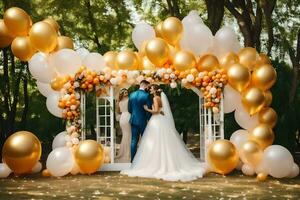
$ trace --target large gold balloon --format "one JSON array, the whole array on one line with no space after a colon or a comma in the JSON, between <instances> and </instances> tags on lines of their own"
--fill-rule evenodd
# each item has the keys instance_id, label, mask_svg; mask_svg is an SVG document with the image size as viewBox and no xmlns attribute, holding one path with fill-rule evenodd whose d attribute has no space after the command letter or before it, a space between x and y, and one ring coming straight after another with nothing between
<instances>
[{"instance_id":1,"label":"large gold balloon","mask_svg":"<svg viewBox=\"0 0 300 200\"><path fill-rule=\"evenodd\" d=\"M58 32L60 27L58 23L53 19L51 18L46 18L48 19L44 19L43 22L45 22L52 26L52 29L53 27L55 31Z\"/></svg>"},{"instance_id":2,"label":"large gold balloon","mask_svg":"<svg viewBox=\"0 0 300 200\"><path fill-rule=\"evenodd\" d=\"M268 56L262 53L260 53L256 61L255 66L256 67L260 66L264 64L270 64L271 66L271 61Z\"/></svg>"},{"instance_id":3,"label":"large gold balloon","mask_svg":"<svg viewBox=\"0 0 300 200\"><path fill-rule=\"evenodd\" d=\"M250 165L254 167L258 165L261 160L263 155L263 151L259 144L257 142L249 140L250 141L245 142L242 146L239 152L240 153L240 157L243 162Z\"/></svg>"},{"instance_id":4,"label":"large gold balloon","mask_svg":"<svg viewBox=\"0 0 300 200\"><path fill-rule=\"evenodd\" d=\"M0 21L0 48L3 48L9 46L12 42L14 38L11 36L3 20L1 18Z\"/></svg>"},{"instance_id":5,"label":"large gold balloon","mask_svg":"<svg viewBox=\"0 0 300 200\"><path fill-rule=\"evenodd\" d=\"M257 174L257 175L256 179L261 182L265 181L267 179L268 175L264 173L261 173Z\"/></svg>"},{"instance_id":6,"label":"large gold balloon","mask_svg":"<svg viewBox=\"0 0 300 200\"><path fill-rule=\"evenodd\" d=\"M115 63L118 68L121 69L132 70L136 70L138 67L138 59L136 55L133 51L129 50L126 50L121 52L117 55Z\"/></svg>"},{"instance_id":7,"label":"large gold balloon","mask_svg":"<svg viewBox=\"0 0 300 200\"><path fill-rule=\"evenodd\" d=\"M221 57L221 59L219 61L221 67L225 69L226 69L230 66L236 63L239 63L239 58L235 53L231 52L228 53Z\"/></svg>"},{"instance_id":8,"label":"large gold balloon","mask_svg":"<svg viewBox=\"0 0 300 200\"><path fill-rule=\"evenodd\" d=\"M197 69L200 71L210 71L219 67L219 62L216 56L209 54L205 55L202 55L197 64Z\"/></svg>"},{"instance_id":9,"label":"large gold balloon","mask_svg":"<svg viewBox=\"0 0 300 200\"><path fill-rule=\"evenodd\" d=\"M141 46L141 48L139 52L139 53L142 57L146 56L146 46L148 41L144 41Z\"/></svg>"},{"instance_id":10,"label":"large gold balloon","mask_svg":"<svg viewBox=\"0 0 300 200\"><path fill-rule=\"evenodd\" d=\"M264 93L261 89L251 86L250 85L242 94L242 103L250 115L253 115L260 111L264 106L265 104L265 98Z\"/></svg>"},{"instance_id":11,"label":"large gold balloon","mask_svg":"<svg viewBox=\"0 0 300 200\"><path fill-rule=\"evenodd\" d=\"M152 63L151 62L147 57L143 57L142 60L142 66L144 70L155 70L155 65Z\"/></svg>"},{"instance_id":12,"label":"large gold balloon","mask_svg":"<svg viewBox=\"0 0 300 200\"><path fill-rule=\"evenodd\" d=\"M248 68L240 64L237 63L230 66L227 71L228 81L229 83L232 87L240 92L241 92L249 85L251 76L250 72Z\"/></svg>"},{"instance_id":13,"label":"large gold balloon","mask_svg":"<svg viewBox=\"0 0 300 200\"><path fill-rule=\"evenodd\" d=\"M87 140L80 142L74 153L75 160L82 172L89 174L91 174L95 172L100 168L104 158L103 155L103 147L95 141L93 140Z\"/></svg>"},{"instance_id":14,"label":"large gold balloon","mask_svg":"<svg viewBox=\"0 0 300 200\"><path fill-rule=\"evenodd\" d=\"M264 108L259 112L258 117L260 123L269 125L272 128L276 125L277 121L277 115L273 108L268 107L266 108Z\"/></svg>"},{"instance_id":15,"label":"large gold balloon","mask_svg":"<svg viewBox=\"0 0 300 200\"><path fill-rule=\"evenodd\" d=\"M176 45L177 45L183 33L183 27L182 23L178 18L174 17L170 17L166 19L165 19L162 25L162 29L161 27L163 37L167 42L175 46Z\"/></svg>"},{"instance_id":16,"label":"large gold balloon","mask_svg":"<svg viewBox=\"0 0 300 200\"><path fill-rule=\"evenodd\" d=\"M163 21L159 22L155 27L155 31L156 37L158 37L163 38L162 29L162 27Z\"/></svg>"},{"instance_id":17,"label":"large gold balloon","mask_svg":"<svg viewBox=\"0 0 300 200\"><path fill-rule=\"evenodd\" d=\"M68 77L57 76L57 77L52 80L51 83L51 88L54 90L58 91L62 89L65 83L67 83L68 79Z\"/></svg>"},{"instance_id":18,"label":"large gold balloon","mask_svg":"<svg viewBox=\"0 0 300 200\"><path fill-rule=\"evenodd\" d=\"M274 84L276 81L277 76L276 73L275 69L269 64L264 64L255 68L252 74L252 84L261 89L264 90L270 89Z\"/></svg>"},{"instance_id":19,"label":"large gold balloon","mask_svg":"<svg viewBox=\"0 0 300 200\"><path fill-rule=\"evenodd\" d=\"M29 38L30 37L24 36L19 36L21 37L16 37L13 41L11 47L13 54L22 61L28 61L32 57L35 52L35 50Z\"/></svg>"},{"instance_id":20,"label":"large gold balloon","mask_svg":"<svg viewBox=\"0 0 300 200\"><path fill-rule=\"evenodd\" d=\"M38 22L34 24L30 30L29 34L30 40L37 50L48 53L49 52L53 51L57 45L57 40L58 36L56 31L55 30L52 26L45 22Z\"/></svg>"},{"instance_id":21,"label":"large gold balloon","mask_svg":"<svg viewBox=\"0 0 300 200\"><path fill-rule=\"evenodd\" d=\"M147 44L146 45L146 55L151 62L158 67L161 67L168 61L169 57L169 49L168 45L163 39L159 38L156 38L149 40Z\"/></svg>"},{"instance_id":22,"label":"large gold balloon","mask_svg":"<svg viewBox=\"0 0 300 200\"><path fill-rule=\"evenodd\" d=\"M237 151L235 147L230 141L226 140L218 140L214 142L209 146L207 157L208 155L208 160L215 172L222 174L226 174L230 172L235 169L238 164L239 160L238 152Z\"/></svg>"},{"instance_id":23,"label":"large gold balloon","mask_svg":"<svg viewBox=\"0 0 300 200\"><path fill-rule=\"evenodd\" d=\"M112 69L117 70L117 66L115 64L116 58L118 54L117 52L113 51L109 51L105 53L103 57L104 57L105 62L108 67Z\"/></svg>"},{"instance_id":24,"label":"large gold balloon","mask_svg":"<svg viewBox=\"0 0 300 200\"><path fill-rule=\"evenodd\" d=\"M250 140L252 140L256 142L260 145L262 149L264 149L268 146L272 144L274 140L274 133L271 127L265 124L260 124L254 128L251 132L250 136Z\"/></svg>"},{"instance_id":25,"label":"large gold balloon","mask_svg":"<svg viewBox=\"0 0 300 200\"><path fill-rule=\"evenodd\" d=\"M14 173L18 174L22 174L30 172L40 158L42 149L41 144L39 140L35 135L30 132L24 131L20 131L11 135L5 142L2 151L2 156L4 161Z\"/></svg>"},{"instance_id":26,"label":"large gold balloon","mask_svg":"<svg viewBox=\"0 0 300 200\"><path fill-rule=\"evenodd\" d=\"M272 98L272 94L271 91L267 90L269 91L264 91L265 98L265 102L264 106L267 107L271 105L273 97Z\"/></svg>"},{"instance_id":27,"label":"large gold balloon","mask_svg":"<svg viewBox=\"0 0 300 200\"><path fill-rule=\"evenodd\" d=\"M251 47L246 47L242 49L241 49L239 53L238 52L239 60L240 64L241 64L247 67L251 70L255 67L255 64L258 57L258 53L257 53L256 49L255 49Z\"/></svg>"},{"instance_id":28,"label":"large gold balloon","mask_svg":"<svg viewBox=\"0 0 300 200\"><path fill-rule=\"evenodd\" d=\"M57 51L61 49L74 49L73 40L70 38L66 36L59 36L57 39L57 45L54 50L55 51Z\"/></svg>"},{"instance_id":29,"label":"large gold balloon","mask_svg":"<svg viewBox=\"0 0 300 200\"><path fill-rule=\"evenodd\" d=\"M196 64L196 59L194 55L190 52L185 50L180 50L182 51L179 51L174 55L173 64L176 70L180 71L184 71L185 70L194 68Z\"/></svg>"},{"instance_id":30,"label":"large gold balloon","mask_svg":"<svg viewBox=\"0 0 300 200\"><path fill-rule=\"evenodd\" d=\"M28 14L23 10L19 8L15 7L12 7L5 11L3 18L6 26L12 36L25 36L28 34L30 27L30 18Z\"/></svg>"}]
</instances>

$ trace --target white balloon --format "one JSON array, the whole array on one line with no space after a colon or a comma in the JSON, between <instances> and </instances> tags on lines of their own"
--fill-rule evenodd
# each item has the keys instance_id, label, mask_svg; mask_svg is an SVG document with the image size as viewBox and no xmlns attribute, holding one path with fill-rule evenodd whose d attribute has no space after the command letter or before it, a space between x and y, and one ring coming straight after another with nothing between
<instances>
[{"instance_id":1,"label":"white balloon","mask_svg":"<svg viewBox=\"0 0 300 200\"><path fill-rule=\"evenodd\" d=\"M75 162L71 151L68 147L61 147L54 149L49 155L46 162L46 166L47 168L51 174L52 175L58 177L63 176L71 172Z\"/></svg>"},{"instance_id":2,"label":"white balloon","mask_svg":"<svg viewBox=\"0 0 300 200\"><path fill-rule=\"evenodd\" d=\"M266 166L268 173L272 176L276 178L282 178L287 177L290 173L293 167L294 162L293 158L291 154L285 147L278 145L272 145L268 147L264 150L264 152L263 159L266 164Z\"/></svg>"},{"instance_id":3,"label":"white balloon","mask_svg":"<svg viewBox=\"0 0 300 200\"><path fill-rule=\"evenodd\" d=\"M12 171L11 170L5 163L0 163L0 178L5 178L9 176Z\"/></svg>"},{"instance_id":4,"label":"white balloon","mask_svg":"<svg viewBox=\"0 0 300 200\"><path fill-rule=\"evenodd\" d=\"M80 69L81 65L82 65L80 56L73 50L71 49L62 49L52 54L49 58L49 62L50 66L55 67L60 75L72 75L74 74Z\"/></svg>"},{"instance_id":5,"label":"white balloon","mask_svg":"<svg viewBox=\"0 0 300 200\"><path fill-rule=\"evenodd\" d=\"M230 140L235 146L238 150L239 150L246 141L248 141L250 135L248 131L241 129L236 131L231 135Z\"/></svg>"},{"instance_id":6,"label":"white balloon","mask_svg":"<svg viewBox=\"0 0 300 200\"><path fill-rule=\"evenodd\" d=\"M250 116L243 106L244 105L241 105L236 108L234 115L236 122L243 128L248 130L252 129L258 125L259 123L258 118L258 114L256 114L252 116Z\"/></svg>"},{"instance_id":7,"label":"white balloon","mask_svg":"<svg viewBox=\"0 0 300 200\"><path fill-rule=\"evenodd\" d=\"M298 176L299 174L299 166L295 163L294 162L292 169L287 177L288 178L294 178Z\"/></svg>"},{"instance_id":8,"label":"white balloon","mask_svg":"<svg viewBox=\"0 0 300 200\"><path fill-rule=\"evenodd\" d=\"M38 161L33 168L32 167L31 173L37 173L41 171L42 170L42 166L41 162Z\"/></svg>"},{"instance_id":9,"label":"white balloon","mask_svg":"<svg viewBox=\"0 0 300 200\"><path fill-rule=\"evenodd\" d=\"M144 41L151 40L149 39L155 38L155 32L153 28L153 27L148 24L144 22L143 23L137 24L133 30L132 35L132 39L134 44L138 50L140 50L142 45Z\"/></svg>"},{"instance_id":10,"label":"white balloon","mask_svg":"<svg viewBox=\"0 0 300 200\"><path fill-rule=\"evenodd\" d=\"M90 53L87 49L83 48L80 48L76 50L76 53L80 56L81 60L85 60L83 59Z\"/></svg>"},{"instance_id":11,"label":"white balloon","mask_svg":"<svg viewBox=\"0 0 300 200\"><path fill-rule=\"evenodd\" d=\"M228 85L226 85L224 89L224 113L229 113L234 111L237 107L237 105L241 103L241 96L238 91L237 91L230 86Z\"/></svg>"},{"instance_id":12,"label":"white balloon","mask_svg":"<svg viewBox=\"0 0 300 200\"><path fill-rule=\"evenodd\" d=\"M46 106L49 112L53 115L60 118L62 117L62 109L58 107L58 105L60 97L60 93L56 92L52 92L54 93L49 94L46 101Z\"/></svg>"},{"instance_id":13,"label":"white balloon","mask_svg":"<svg viewBox=\"0 0 300 200\"><path fill-rule=\"evenodd\" d=\"M29 65L29 70L32 76L39 81L45 83L50 83L52 79L56 77L56 73L54 68L49 65L47 55L43 53L39 52L35 54L34 54L28 63Z\"/></svg>"},{"instance_id":14,"label":"white balloon","mask_svg":"<svg viewBox=\"0 0 300 200\"><path fill-rule=\"evenodd\" d=\"M52 86L48 83L44 83L39 81L36 82L37 86L37 87L39 91L43 96L47 97L50 93L55 92L51 87Z\"/></svg>"},{"instance_id":15,"label":"white balloon","mask_svg":"<svg viewBox=\"0 0 300 200\"><path fill-rule=\"evenodd\" d=\"M98 53L89 53L85 58L82 63L82 65L87 67L89 69L93 71L98 72L102 70L106 67L106 64L102 55Z\"/></svg>"},{"instance_id":16,"label":"white balloon","mask_svg":"<svg viewBox=\"0 0 300 200\"><path fill-rule=\"evenodd\" d=\"M253 167L247 164L245 164L242 166L242 170L243 174L247 175L248 176L253 176L255 173L255 171Z\"/></svg>"},{"instance_id":17,"label":"white balloon","mask_svg":"<svg viewBox=\"0 0 300 200\"><path fill-rule=\"evenodd\" d=\"M73 175L79 174L77 173L84 173L82 172L81 171L79 167L75 161L74 164L70 173Z\"/></svg>"},{"instance_id":18,"label":"white balloon","mask_svg":"<svg viewBox=\"0 0 300 200\"><path fill-rule=\"evenodd\" d=\"M218 30L216 34L215 35L215 40L217 45L218 55L226 53L230 51L234 51L234 47L236 46L237 39L237 35L236 35L234 30L232 28L225 26Z\"/></svg>"},{"instance_id":19,"label":"white balloon","mask_svg":"<svg viewBox=\"0 0 300 200\"><path fill-rule=\"evenodd\" d=\"M54 139L53 140L52 145L52 149L54 149L60 147L65 147L66 145L66 141L67 143L66 139L67 133L68 132L64 131L56 135Z\"/></svg>"},{"instance_id":20,"label":"white balloon","mask_svg":"<svg viewBox=\"0 0 300 200\"><path fill-rule=\"evenodd\" d=\"M202 19L199 16L197 11L193 10L194 11L190 11L189 14L182 19L182 23L184 28L184 31L189 28L195 25L202 24L203 24L203 23Z\"/></svg>"},{"instance_id":21,"label":"white balloon","mask_svg":"<svg viewBox=\"0 0 300 200\"><path fill-rule=\"evenodd\" d=\"M260 163L256 166L255 170L256 174L257 174L261 173L268 174L267 166L265 161L262 159Z\"/></svg>"},{"instance_id":22,"label":"white balloon","mask_svg":"<svg viewBox=\"0 0 300 200\"><path fill-rule=\"evenodd\" d=\"M237 170L241 170L243 165L243 163L240 159L239 161L238 164L236 167Z\"/></svg>"}]
</instances>

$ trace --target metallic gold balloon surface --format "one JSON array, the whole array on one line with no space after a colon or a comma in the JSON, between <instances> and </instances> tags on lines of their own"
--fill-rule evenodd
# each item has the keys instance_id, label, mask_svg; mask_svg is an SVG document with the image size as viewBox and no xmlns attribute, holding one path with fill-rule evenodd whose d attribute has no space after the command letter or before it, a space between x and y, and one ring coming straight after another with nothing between
<instances>
[{"instance_id":1,"label":"metallic gold balloon surface","mask_svg":"<svg viewBox=\"0 0 300 200\"><path fill-rule=\"evenodd\" d=\"M44 169L42 172L42 176L45 177L51 177L51 174L48 169Z\"/></svg>"},{"instance_id":2,"label":"metallic gold balloon surface","mask_svg":"<svg viewBox=\"0 0 300 200\"><path fill-rule=\"evenodd\" d=\"M12 42L14 38L11 36L3 20L1 18L0 21L0 48L3 48L9 46Z\"/></svg>"},{"instance_id":3,"label":"metallic gold balloon surface","mask_svg":"<svg viewBox=\"0 0 300 200\"><path fill-rule=\"evenodd\" d=\"M221 67L226 69L230 66L236 63L239 63L239 58L235 53L231 52L228 53L221 57L221 59L219 61Z\"/></svg>"},{"instance_id":4,"label":"metallic gold balloon surface","mask_svg":"<svg viewBox=\"0 0 300 200\"><path fill-rule=\"evenodd\" d=\"M242 146L239 152L240 153L240 157L243 162L250 165L254 167L258 165L261 160L263 155L263 151L259 144L257 142L249 140L250 141L245 142Z\"/></svg>"},{"instance_id":5,"label":"metallic gold balloon surface","mask_svg":"<svg viewBox=\"0 0 300 200\"><path fill-rule=\"evenodd\" d=\"M143 57L142 60L142 65L144 70L155 70L155 65L152 63L151 62L147 57Z\"/></svg>"},{"instance_id":6,"label":"metallic gold balloon surface","mask_svg":"<svg viewBox=\"0 0 300 200\"><path fill-rule=\"evenodd\" d=\"M265 104L265 98L264 93L261 89L251 86L250 85L242 94L242 104L243 104L245 109L247 110L250 115L253 115L260 111L264 106Z\"/></svg>"},{"instance_id":7,"label":"metallic gold balloon surface","mask_svg":"<svg viewBox=\"0 0 300 200\"><path fill-rule=\"evenodd\" d=\"M272 128L276 125L277 121L277 115L275 111L275 110L269 107L265 108L264 108L259 112L258 117L260 123L269 125Z\"/></svg>"},{"instance_id":8,"label":"metallic gold balloon surface","mask_svg":"<svg viewBox=\"0 0 300 200\"><path fill-rule=\"evenodd\" d=\"M265 124L260 124L254 128L251 132L250 136L250 140L252 140L256 142L260 145L262 149L264 149L268 146L272 144L274 140L274 133L271 127Z\"/></svg>"},{"instance_id":9,"label":"metallic gold balloon surface","mask_svg":"<svg viewBox=\"0 0 300 200\"><path fill-rule=\"evenodd\" d=\"M112 69L117 70L117 67L115 63L117 55L118 55L118 53L114 51L109 51L105 53L104 56L103 56L107 66Z\"/></svg>"},{"instance_id":10,"label":"metallic gold balloon surface","mask_svg":"<svg viewBox=\"0 0 300 200\"><path fill-rule=\"evenodd\" d=\"M259 173L259 175L258 173L256 178L257 180L262 182L266 180L268 175L264 173Z\"/></svg>"},{"instance_id":11,"label":"metallic gold balloon surface","mask_svg":"<svg viewBox=\"0 0 300 200\"><path fill-rule=\"evenodd\" d=\"M5 142L2 151L2 156L4 161L14 173L18 174L22 174L30 172L40 158L42 149L41 144L39 140L35 135L30 132L24 131L20 131L11 135Z\"/></svg>"},{"instance_id":12,"label":"metallic gold balloon surface","mask_svg":"<svg viewBox=\"0 0 300 200\"><path fill-rule=\"evenodd\" d=\"M12 7L5 11L3 18L6 26L12 36L25 36L28 34L30 27L30 18L28 14L23 10L19 8L15 7Z\"/></svg>"},{"instance_id":13,"label":"metallic gold balloon surface","mask_svg":"<svg viewBox=\"0 0 300 200\"><path fill-rule=\"evenodd\" d=\"M270 64L271 66L271 61L268 56L262 53L260 53L256 61L255 66L256 67L260 66L264 64Z\"/></svg>"},{"instance_id":14,"label":"metallic gold balloon surface","mask_svg":"<svg viewBox=\"0 0 300 200\"><path fill-rule=\"evenodd\" d=\"M252 84L261 89L264 90L270 89L274 84L276 81L277 75L275 69L269 64L264 64L255 68L252 74Z\"/></svg>"},{"instance_id":15,"label":"metallic gold balloon surface","mask_svg":"<svg viewBox=\"0 0 300 200\"><path fill-rule=\"evenodd\" d=\"M162 34L164 39L170 44L175 45L173 46L177 45L183 33L183 27L182 23L178 18L174 17L169 17L163 21L162 28Z\"/></svg>"},{"instance_id":16,"label":"metallic gold balloon surface","mask_svg":"<svg viewBox=\"0 0 300 200\"><path fill-rule=\"evenodd\" d=\"M30 60L34 53L35 53L35 49L31 43L29 37L25 36L19 36L21 37L16 37L13 41L11 47L13 54L22 61L26 61Z\"/></svg>"},{"instance_id":17,"label":"metallic gold balloon surface","mask_svg":"<svg viewBox=\"0 0 300 200\"><path fill-rule=\"evenodd\" d=\"M131 70L135 70L139 67L138 64L138 59L136 55L133 51L129 50L126 50L121 52L117 55L115 63L118 68L121 69Z\"/></svg>"},{"instance_id":18,"label":"metallic gold balloon surface","mask_svg":"<svg viewBox=\"0 0 300 200\"><path fill-rule=\"evenodd\" d=\"M176 70L183 71L185 70L194 68L196 64L196 59L194 55L190 52L188 51L182 50L180 51L179 51L174 55L173 64Z\"/></svg>"},{"instance_id":19,"label":"metallic gold balloon surface","mask_svg":"<svg viewBox=\"0 0 300 200\"><path fill-rule=\"evenodd\" d=\"M257 53L256 49L255 49L251 47L246 47L242 49L241 49L239 53L238 52L239 60L240 64L241 64L247 67L251 70L255 67L255 64L258 57L258 53Z\"/></svg>"},{"instance_id":20,"label":"metallic gold balloon surface","mask_svg":"<svg viewBox=\"0 0 300 200\"><path fill-rule=\"evenodd\" d=\"M66 36L59 36L57 39L57 45L55 49L54 50L54 51L58 51L58 50L67 48L68 49L74 49L73 40L70 38Z\"/></svg>"},{"instance_id":21,"label":"metallic gold balloon surface","mask_svg":"<svg viewBox=\"0 0 300 200\"><path fill-rule=\"evenodd\" d=\"M163 21L159 22L155 27L155 31L156 37L158 37L163 38L162 29L162 27Z\"/></svg>"},{"instance_id":22,"label":"metallic gold balloon surface","mask_svg":"<svg viewBox=\"0 0 300 200\"><path fill-rule=\"evenodd\" d=\"M267 90L269 91L264 91L265 99L265 105L263 106L267 107L271 105L273 97L272 98L272 94L271 91Z\"/></svg>"},{"instance_id":23,"label":"metallic gold balloon surface","mask_svg":"<svg viewBox=\"0 0 300 200\"><path fill-rule=\"evenodd\" d=\"M52 26L52 29L53 27L55 31L58 32L60 27L58 23L53 19L51 18L46 18L48 19L44 19L43 22L45 22Z\"/></svg>"},{"instance_id":24,"label":"metallic gold balloon surface","mask_svg":"<svg viewBox=\"0 0 300 200\"><path fill-rule=\"evenodd\" d=\"M156 38L149 40L146 46L146 55L148 58L155 66L160 67L161 67L168 61L169 57L169 49L168 45L163 39L159 38Z\"/></svg>"},{"instance_id":25,"label":"metallic gold balloon surface","mask_svg":"<svg viewBox=\"0 0 300 200\"><path fill-rule=\"evenodd\" d=\"M58 91L62 89L65 83L67 83L68 79L67 77L58 76L52 80L51 83L51 88L54 90Z\"/></svg>"},{"instance_id":26,"label":"metallic gold balloon surface","mask_svg":"<svg viewBox=\"0 0 300 200\"><path fill-rule=\"evenodd\" d=\"M197 69L200 71L210 71L214 69L219 68L219 63L218 59L214 55L208 54L206 55L202 55L197 64Z\"/></svg>"},{"instance_id":27,"label":"metallic gold balloon surface","mask_svg":"<svg viewBox=\"0 0 300 200\"><path fill-rule=\"evenodd\" d=\"M250 84L250 80L251 76L250 72L248 68L240 64L234 64L230 66L227 71L228 81L229 83L232 87L240 92L241 92Z\"/></svg>"},{"instance_id":28,"label":"metallic gold balloon surface","mask_svg":"<svg viewBox=\"0 0 300 200\"><path fill-rule=\"evenodd\" d=\"M148 41L144 41L141 46L141 48L139 52L139 53L142 57L146 56L146 46Z\"/></svg>"},{"instance_id":29,"label":"metallic gold balloon surface","mask_svg":"<svg viewBox=\"0 0 300 200\"><path fill-rule=\"evenodd\" d=\"M207 154L209 162L213 168L215 172L222 174L226 174L230 172L235 169L238 164L239 160L238 152L237 151L235 147L230 141L226 140L217 140L210 145L208 150L208 154Z\"/></svg>"},{"instance_id":30,"label":"metallic gold balloon surface","mask_svg":"<svg viewBox=\"0 0 300 200\"><path fill-rule=\"evenodd\" d=\"M100 168L104 158L103 150L102 146L95 141L93 140L87 140L80 142L74 153L75 160L79 167L84 173L91 174L95 172Z\"/></svg>"},{"instance_id":31,"label":"metallic gold balloon surface","mask_svg":"<svg viewBox=\"0 0 300 200\"><path fill-rule=\"evenodd\" d=\"M38 22L34 24L30 30L29 34L30 40L37 50L48 53L49 52L53 51L57 45L57 40L58 36L56 31L55 30L52 26L45 22Z\"/></svg>"}]
</instances>

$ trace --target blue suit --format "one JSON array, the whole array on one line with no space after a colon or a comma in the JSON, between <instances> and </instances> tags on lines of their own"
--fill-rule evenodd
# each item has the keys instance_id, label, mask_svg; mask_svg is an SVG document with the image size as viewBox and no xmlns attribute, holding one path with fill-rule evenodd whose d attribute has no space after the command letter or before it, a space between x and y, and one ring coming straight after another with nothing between
<instances>
[{"instance_id":1,"label":"blue suit","mask_svg":"<svg viewBox=\"0 0 300 200\"><path fill-rule=\"evenodd\" d=\"M137 150L137 145L139 138L140 135L143 135L143 133L146 127L147 123L151 116L151 114L144 110L144 105L147 105L150 109L152 105L152 103L150 97L150 96L146 91L139 89L131 94L129 97L128 109L131 114L130 122L131 126L132 135L131 146L131 160L133 160Z\"/></svg>"}]
</instances>

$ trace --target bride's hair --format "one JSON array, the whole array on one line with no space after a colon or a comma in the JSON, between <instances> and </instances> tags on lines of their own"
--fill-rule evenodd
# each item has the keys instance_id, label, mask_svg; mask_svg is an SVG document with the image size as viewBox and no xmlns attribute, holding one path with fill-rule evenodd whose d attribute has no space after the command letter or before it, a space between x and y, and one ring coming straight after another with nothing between
<instances>
[{"instance_id":1,"label":"bride's hair","mask_svg":"<svg viewBox=\"0 0 300 200\"><path fill-rule=\"evenodd\" d=\"M162 92L162 89L158 86L160 85L154 84L153 85L152 83L151 88L153 88L155 95L160 96Z\"/></svg>"},{"instance_id":2,"label":"bride's hair","mask_svg":"<svg viewBox=\"0 0 300 200\"><path fill-rule=\"evenodd\" d=\"M127 92L128 94L128 90L125 88L124 88L120 90L119 97L119 102L124 98L124 94Z\"/></svg>"}]
</instances>

